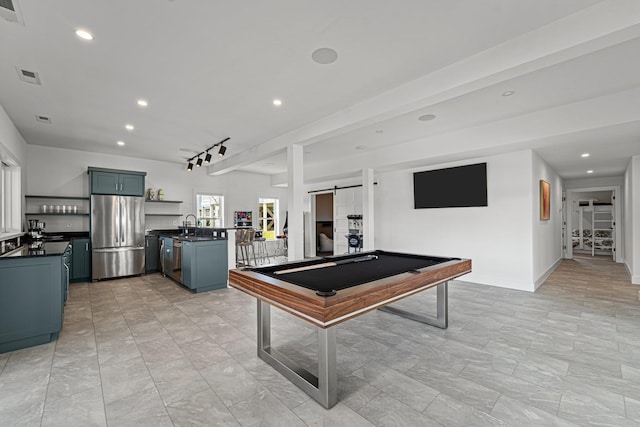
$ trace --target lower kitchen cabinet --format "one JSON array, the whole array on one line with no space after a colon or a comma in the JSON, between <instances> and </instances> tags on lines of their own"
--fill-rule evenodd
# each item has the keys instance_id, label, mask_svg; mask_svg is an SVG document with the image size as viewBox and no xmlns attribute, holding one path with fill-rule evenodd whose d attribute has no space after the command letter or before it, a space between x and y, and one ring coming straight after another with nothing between
<instances>
[{"instance_id":1,"label":"lower kitchen cabinet","mask_svg":"<svg viewBox=\"0 0 640 427\"><path fill-rule=\"evenodd\" d=\"M0 353L6 352L50 342L57 339L63 323L63 310L68 281L68 271L63 262L64 256L40 256L36 257L20 257L3 259L0 263Z\"/></svg>"},{"instance_id":2,"label":"lower kitchen cabinet","mask_svg":"<svg viewBox=\"0 0 640 427\"><path fill-rule=\"evenodd\" d=\"M149 235L145 237L145 273L152 273L160 271L160 248L159 237L156 235Z\"/></svg>"},{"instance_id":3,"label":"lower kitchen cabinet","mask_svg":"<svg viewBox=\"0 0 640 427\"><path fill-rule=\"evenodd\" d=\"M197 293L212 290L226 288L228 279L228 271L227 240L212 240L208 241L183 241L182 246L182 283Z\"/></svg>"},{"instance_id":4,"label":"lower kitchen cabinet","mask_svg":"<svg viewBox=\"0 0 640 427\"><path fill-rule=\"evenodd\" d=\"M90 239L72 239L72 249L70 282L77 282L90 281L91 277L91 248Z\"/></svg>"}]
</instances>

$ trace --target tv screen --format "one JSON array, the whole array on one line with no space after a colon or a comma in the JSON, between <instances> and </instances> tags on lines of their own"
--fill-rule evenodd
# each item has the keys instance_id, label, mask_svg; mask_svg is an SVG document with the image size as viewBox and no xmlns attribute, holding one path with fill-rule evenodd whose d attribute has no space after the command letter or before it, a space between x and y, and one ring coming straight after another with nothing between
<instances>
[{"instance_id":1,"label":"tv screen","mask_svg":"<svg viewBox=\"0 0 640 427\"><path fill-rule=\"evenodd\" d=\"M414 173L414 209L429 208L468 207L487 206L487 184L486 163L468 165Z\"/></svg>"}]
</instances>

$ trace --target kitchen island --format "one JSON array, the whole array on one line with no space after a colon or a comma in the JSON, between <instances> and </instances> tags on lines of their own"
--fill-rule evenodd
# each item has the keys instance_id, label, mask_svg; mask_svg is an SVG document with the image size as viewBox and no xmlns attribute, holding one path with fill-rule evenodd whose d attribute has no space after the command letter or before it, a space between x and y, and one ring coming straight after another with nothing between
<instances>
[{"instance_id":1,"label":"kitchen island","mask_svg":"<svg viewBox=\"0 0 640 427\"><path fill-rule=\"evenodd\" d=\"M187 234L172 235L160 234L160 258L163 274L170 277L182 285L197 293L226 288L228 279L227 231L220 229L207 229L203 231L195 232L191 235Z\"/></svg>"},{"instance_id":2,"label":"kitchen island","mask_svg":"<svg viewBox=\"0 0 640 427\"><path fill-rule=\"evenodd\" d=\"M46 343L56 340L62 328L64 304L66 300L68 289L71 249L68 241L26 243L0 257L0 353Z\"/></svg>"}]
</instances>

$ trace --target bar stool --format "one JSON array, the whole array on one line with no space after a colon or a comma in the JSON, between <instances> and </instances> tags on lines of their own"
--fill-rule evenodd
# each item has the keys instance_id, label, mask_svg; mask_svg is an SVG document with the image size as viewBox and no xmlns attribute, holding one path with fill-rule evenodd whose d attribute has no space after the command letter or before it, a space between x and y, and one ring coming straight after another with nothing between
<instances>
[{"instance_id":1,"label":"bar stool","mask_svg":"<svg viewBox=\"0 0 640 427\"><path fill-rule=\"evenodd\" d=\"M254 245L253 249L255 254L257 248L257 257L263 261L261 262L266 262L270 263L270 259L266 243L266 238L262 237L254 237Z\"/></svg>"},{"instance_id":2,"label":"bar stool","mask_svg":"<svg viewBox=\"0 0 640 427\"><path fill-rule=\"evenodd\" d=\"M257 262L254 248L253 243L255 236L255 230L251 229L241 229L236 231L236 247L240 252L242 257L242 261L243 265L247 266L251 265L250 260L249 247L253 255L254 261L254 265L257 265Z\"/></svg>"}]
</instances>

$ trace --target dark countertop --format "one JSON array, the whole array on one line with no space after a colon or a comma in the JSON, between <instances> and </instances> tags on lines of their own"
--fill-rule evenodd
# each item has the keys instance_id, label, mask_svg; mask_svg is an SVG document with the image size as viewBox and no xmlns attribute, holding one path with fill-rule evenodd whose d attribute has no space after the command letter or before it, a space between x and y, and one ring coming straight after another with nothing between
<instances>
[{"instance_id":1,"label":"dark countertop","mask_svg":"<svg viewBox=\"0 0 640 427\"><path fill-rule=\"evenodd\" d=\"M195 229L192 227L188 229L188 234L184 235L184 229L153 230L147 231L147 235L176 238L182 241L189 241L194 242L199 241L228 240L227 229L209 228L201 228Z\"/></svg>"},{"instance_id":2,"label":"dark countertop","mask_svg":"<svg viewBox=\"0 0 640 427\"><path fill-rule=\"evenodd\" d=\"M69 245L69 241L60 241L50 242L42 241L44 242L30 243L25 243L19 248L0 257L0 259L4 258L27 257L54 256L61 256Z\"/></svg>"}]
</instances>

